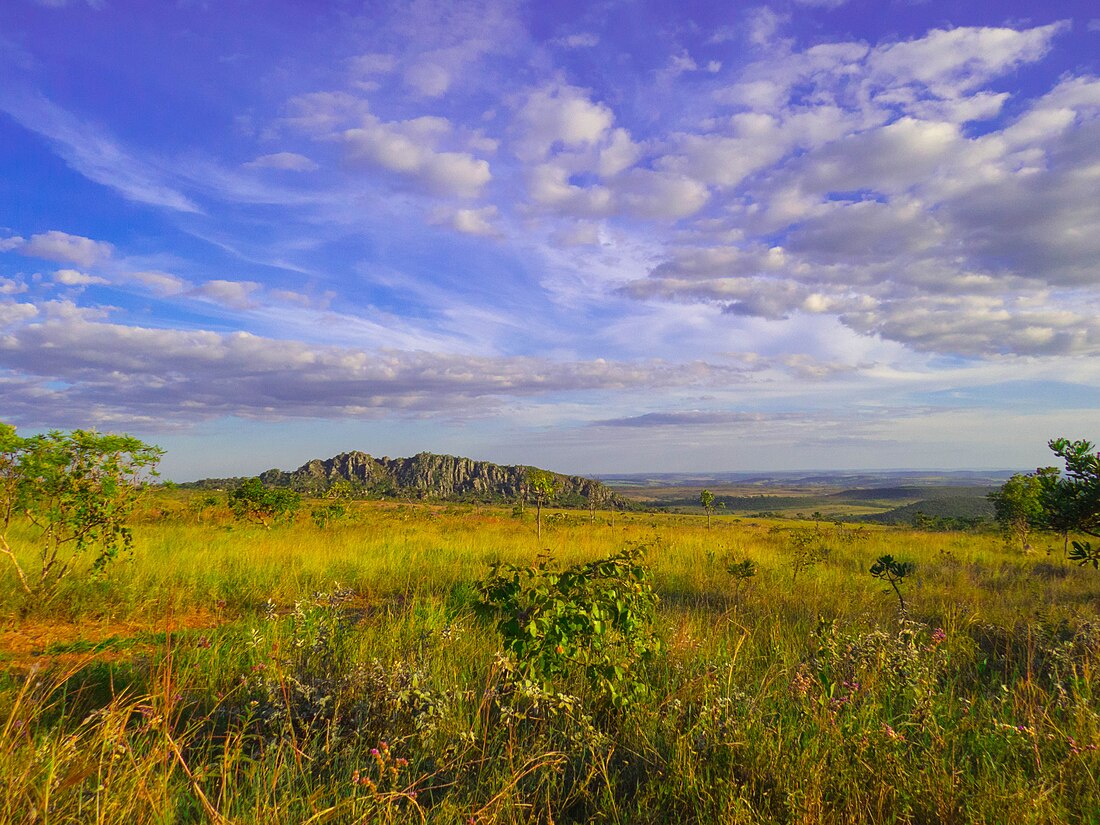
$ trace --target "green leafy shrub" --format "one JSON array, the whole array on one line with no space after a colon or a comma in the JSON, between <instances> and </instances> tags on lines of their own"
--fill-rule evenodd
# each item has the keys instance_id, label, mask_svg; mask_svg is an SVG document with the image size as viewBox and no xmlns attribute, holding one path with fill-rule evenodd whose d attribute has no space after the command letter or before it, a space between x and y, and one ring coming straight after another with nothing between
<instances>
[{"instance_id":1,"label":"green leafy shrub","mask_svg":"<svg viewBox=\"0 0 1100 825\"><path fill-rule=\"evenodd\" d=\"M132 534L126 523L144 487L145 476L156 476L155 468L163 451L132 437L76 430L70 433L54 431L26 438L18 437L15 428L0 422L0 551L10 559L25 593L51 594L83 556L91 555L91 571L100 572L121 553L132 548ZM39 571L28 577L5 538L14 517L24 517L37 532Z\"/></svg>"},{"instance_id":2,"label":"green leafy shrub","mask_svg":"<svg viewBox=\"0 0 1100 825\"><path fill-rule=\"evenodd\" d=\"M345 505L337 502L333 502L325 505L315 507L311 510L310 515L314 523L319 529L323 529L332 524L345 518L347 514L347 509Z\"/></svg>"},{"instance_id":3,"label":"green leafy shrub","mask_svg":"<svg viewBox=\"0 0 1100 825\"><path fill-rule=\"evenodd\" d=\"M558 570L549 556L541 556L534 567L523 568L504 563L494 564L490 576L479 585L481 615L495 619L514 672L520 679L547 687L554 680L580 671L594 690L616 707L627 705L648 691L639 667L662 648L654 630L655 609L659 600L643 560L645 547L638 544L608 557Z\"/></svg>"},{"instance_id":4,"label":"green leafy shrub","mask_svg":"<svg viewBox=\"0 0 1100 825\"><path fill-rule=\"evenodd\" d=\"M228 506L238 520L247 520L267 527L292 520L301 503L300 493L287 489L266 487L259 478L250 478L228 494Z\"/></svg>"}]
</instances>

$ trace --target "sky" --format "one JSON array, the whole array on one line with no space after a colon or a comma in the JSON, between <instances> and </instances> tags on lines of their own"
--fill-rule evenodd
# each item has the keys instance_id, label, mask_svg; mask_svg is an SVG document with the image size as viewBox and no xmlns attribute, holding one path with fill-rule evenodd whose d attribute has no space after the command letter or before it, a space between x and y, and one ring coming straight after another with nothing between
<instances>
[{"instance_id":1,"label":"sky","mask_svg":"<svg viewBox=\"0 0 1100 825\"><path fill-rule=\"evenodd\" d=\"M0 419L28 433L77 427L131 433L166 449L162 473L175 480L250 474L355 449L386 457L429 451L593 475L634 472L916 468L1031 468L1052 462L1045 442L1055 437L1100 439L1100 6L1091 1L779 0L768 2L249 1L9 0L0 5Z\"/></svg>"}]
</instances>

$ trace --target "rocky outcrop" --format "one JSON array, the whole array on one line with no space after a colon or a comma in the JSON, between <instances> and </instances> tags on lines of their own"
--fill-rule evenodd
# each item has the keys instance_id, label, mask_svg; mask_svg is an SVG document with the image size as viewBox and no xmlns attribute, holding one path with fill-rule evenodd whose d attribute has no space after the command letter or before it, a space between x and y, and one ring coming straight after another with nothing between
<instances>
[{"instance_id":1,"label":"rocky outcrop","mask_svg":"<svg viewBox=\"0 0 1100 825\"><path fill-rule=\"evenodd\" d=\"M259 476L266 485L289 487L307 493L322 493L336 482L349 482L360 494L453 500L494 501L512 500L527 497L531 472L544 472L528 466L507 466L460 457L423 452L408 458L375 458L358 450L323 459L312 460L293 471L269 470ZM602 507L629 507L628 503L601 483L583 477L549 473L554 482L555 492L552 501L559 506L584 507L592 503Z\"/></svg>"}]
</instances>

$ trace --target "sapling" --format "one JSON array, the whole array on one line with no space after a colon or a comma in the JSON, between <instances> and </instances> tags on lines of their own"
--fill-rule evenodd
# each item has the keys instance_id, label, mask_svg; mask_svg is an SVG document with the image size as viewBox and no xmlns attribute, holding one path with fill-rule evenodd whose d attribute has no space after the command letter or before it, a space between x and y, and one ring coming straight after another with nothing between
<instances>
[{"instance_id":1,"label":"sapling","mask_svg":"<svg viewBox=\"0 0 1100 825\"><path fill-rule=\"evenodd\" d=\"M899 599L901 610L905 611L906 607L900 587L904 579L915 571L917 565L913 562L895 560L890 554L880 556L871 567L870 572L873 577L888 582Z\"/></svg>"},{"instance_id":2,"label":"sapling","mask_svg":"<svg viewBox=\"0 0 1100 825\"><path fill-rule=\"evenodd\" d=\"M704 489L700 494L700 503L707 515L707 528L710 529L711 525L711 517L715 504L715 498L712 492L706 489Z\"/></svg>"},{"instance_id":3,"label":"sapling","mask_svg":"<svg viewBox=\"0 0 1100 825\"><path fill-rule=\"evenodd\" d=\"M736 607L739 603L739 591L742 584L756 575L758 571L758 567L756 563L749 559L744 559L738 562L730 561L727 565L726 569L734 581L734 604Z\"/></svg>"}]
</instances>

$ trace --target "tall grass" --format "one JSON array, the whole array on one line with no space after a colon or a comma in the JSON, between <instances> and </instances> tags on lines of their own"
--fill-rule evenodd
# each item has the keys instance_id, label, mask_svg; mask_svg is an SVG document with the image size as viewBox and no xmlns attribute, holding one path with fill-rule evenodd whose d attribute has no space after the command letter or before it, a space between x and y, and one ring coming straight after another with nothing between
<instances>
[{"instance_id":1,"label":"tall grass","mask_svg":"<svg viewBox=\"0 0 1100 825\"><path fill-rule=\"evenodd\" d=\"M135 524L135 551L100 579L75 574L51 601L25 602L7 571L2 594L7 639L33 632L43 639L38 650L7 651L0 683L0 818L4 822L559 822L1100 822L1099 575L1064 563L1059 552L1022 557L991 535L716 518L643 514L549 514L539 543L532 522L498 509L358 502L347 520L322 530L302 521L283 529L243 528L217 513L201 522L179 502L160 501ZM547 687L511 681L495 631L472 614L477 582L497 560L527 565L547 548L564 564L590 560L642 542L662 601L658 622L666 653L647 667L647 696L624 710L601 706L579 673ZM914 581L905 583L908 612L866 570L884 553L918 562ZM795 573L800 531L812 531L825 552L819 561ZM728 562L748 558L759 566L734 599Z\"/></svg>"}]
</instances>

